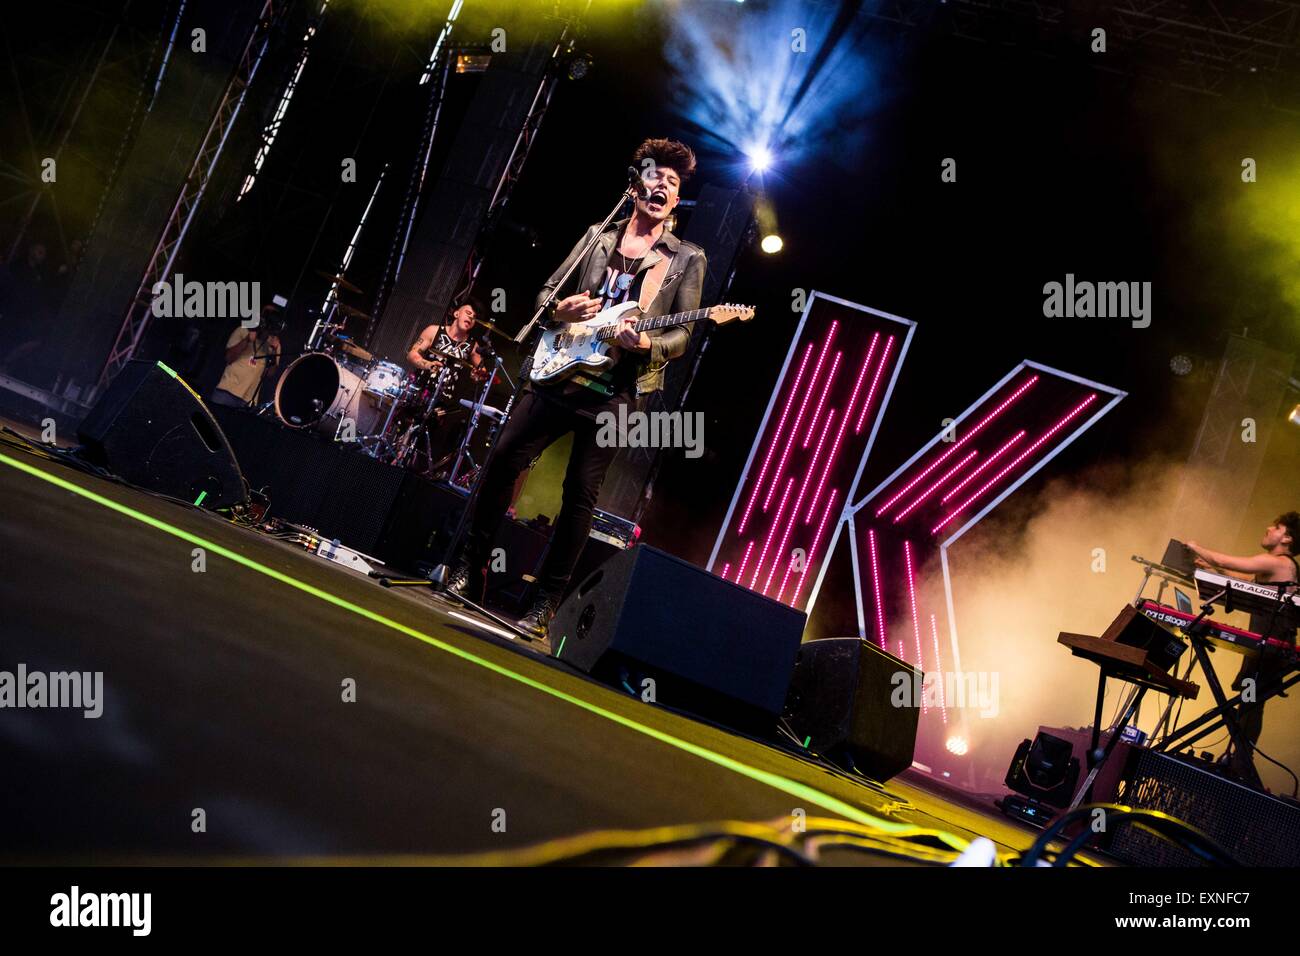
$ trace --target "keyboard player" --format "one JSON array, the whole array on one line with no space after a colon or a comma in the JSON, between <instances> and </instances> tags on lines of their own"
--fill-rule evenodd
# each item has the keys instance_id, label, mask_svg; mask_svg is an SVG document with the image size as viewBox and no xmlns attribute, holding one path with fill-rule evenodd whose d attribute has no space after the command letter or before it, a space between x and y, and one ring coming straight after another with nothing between
<instances>
[{"instance_id":1,"label":"keyboard player","mask_svg":"<svg viewBox=\"0 0 1300 956\"><path fill-rule=\"evenodd\" d=\"M1255 583L1272 584L1300 581L1300 565L1296 562L1300 549L1300 513L1290 511L1278 517L1265 531L1260 543L1261 553L1249 556L1228 555L1189 541L1185 544L1196 556L1196 564L1206 569L1234 573L1238 576L1249 576ZM1239 672L1232 685L1234 690L1241 691L1243 679L1255 677L1257 698L1255 703L1241 705L1238 712L1241 726L1252 745L1259 739L1263 722L1263 698L1266 692L1277 687L1286 675L1287 665L1282 661L1261 653L1244 656ZM1251 613L1249 629L1265 638L1275 638L1295 643L1295 625L1288 615ZM1234 754L1228 760L1235 771L1252 760L1251 754Z\"/></svg>"}]
</instances>

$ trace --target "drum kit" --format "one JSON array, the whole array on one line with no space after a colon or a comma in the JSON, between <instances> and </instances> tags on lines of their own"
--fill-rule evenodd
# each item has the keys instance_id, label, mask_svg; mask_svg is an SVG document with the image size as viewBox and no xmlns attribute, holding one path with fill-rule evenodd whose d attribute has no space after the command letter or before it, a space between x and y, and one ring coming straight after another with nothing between
<instances>
[{"instance_id":1,"label":"drum kit","mask_svg":"<svg viewBox=\"0 0 1300 956\"><path fill-rule=\"evenodd\" d=\"M498 377L505 374L501 358L480 342L483 366L442 352L433 357L444 367L464 366L469 375L409 374L401 365L373 355L343 331L351 318L368 324L371 316L332 297L330 307L315 325L303 351L280 375L272 402L265 408L290 427L326 433L336 441L352 443L367 455L444 481L464 491L471 485L485 453L503 422L504 413L485 402ZM472 398L460 397L454 390L454 380L480 380ZM358 294L362 291L341 276L319 273L340 289ZM477 323L503 338L505 334L487 321Z\"/></svg>"}]
</instances>

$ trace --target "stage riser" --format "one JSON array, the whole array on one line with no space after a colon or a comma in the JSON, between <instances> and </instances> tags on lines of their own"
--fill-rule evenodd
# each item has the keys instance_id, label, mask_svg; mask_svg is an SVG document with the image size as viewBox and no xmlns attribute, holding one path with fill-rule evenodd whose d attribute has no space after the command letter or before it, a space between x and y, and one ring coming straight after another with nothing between
<instances>
[{"instance_id":1,"label":"stage riser","mask_svg":"<svg viewBox=\"0 0 1300 956\"><path fill-rule=\"evenodd\" d=\"M327 539L334 539L400 569L413 571L417 562L440 558L437 546L445 542L464 506L463 496L407 470L386 464L316 433L289 428L273 419L257 417L245 411L216 406L212 408L252 489L268 493L271 516L312 527Z\"/></svg>"}]
</instances>

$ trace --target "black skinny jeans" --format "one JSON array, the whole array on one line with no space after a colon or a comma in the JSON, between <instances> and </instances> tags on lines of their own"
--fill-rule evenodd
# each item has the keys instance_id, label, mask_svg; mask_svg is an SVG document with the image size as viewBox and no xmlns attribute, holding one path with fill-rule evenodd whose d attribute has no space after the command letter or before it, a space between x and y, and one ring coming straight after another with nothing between
<instances>
[{"instance_id":1,"label":"black skinny jeans","mask_svg":"<svg viewBox=\"0 0 1300 956\"><path fill-rule=\"evenodd\" d=\"M492 544L510 503L514 485L520 474L551 444L569 432L574 432L574 442L563 485L562 505L538 580L539 596L562 597L586 543L592 523L595 505L608 468L618 450L617 444L602 448L597 441L599 426L596 417L598 411L617 410L619 403L628 402L630 411L638 405L635 398L628 396L606 400L596 409L579 410L569 403L543 397L531 389L523 392L504 429L493 460L484 481L467 539L465 557L471 567L479 568L487 564Z\"/></svg>"}]
</instances>

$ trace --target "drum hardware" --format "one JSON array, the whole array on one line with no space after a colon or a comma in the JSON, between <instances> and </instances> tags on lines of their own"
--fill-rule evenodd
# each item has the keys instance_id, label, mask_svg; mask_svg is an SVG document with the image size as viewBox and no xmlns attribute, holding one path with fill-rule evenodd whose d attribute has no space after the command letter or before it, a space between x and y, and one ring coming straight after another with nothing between
<instances>
[{"instance_id":1,"label":"drum hardware","mask_svg":"<svg viewBox=\"0 0 1300 956\"><path fill-rule=\"evenodd\" d=\"M502 370L502 359L498 356L494 356L493 368L476 400L460 399L459 404L472 411L471 419L456 455L455 462L448 477L448 483L455 488L462 475L462 471L467 460L476 474L480 465L475 462L470 452L470 442L482 417L486 417L491 423L488 439L489 447L495 439L496 432L506 415L501 411L485 403L498 375Z\"/></svg>"}]
</instances>

